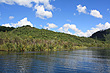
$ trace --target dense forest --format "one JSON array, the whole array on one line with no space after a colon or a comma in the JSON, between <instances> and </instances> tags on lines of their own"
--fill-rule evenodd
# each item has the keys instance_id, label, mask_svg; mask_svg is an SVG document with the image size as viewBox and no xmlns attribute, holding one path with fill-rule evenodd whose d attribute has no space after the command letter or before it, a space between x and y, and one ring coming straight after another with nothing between
<instances>
[{"instance_id":1,"label":"dense forest","mask_svg":"<svg viewBox=\"0 0 110 73\"><path fill-rule=\"evenodd\" d=\"M40 29L33 27L31 27L27 25L28 26L18 27L19 28L8 27L0 26L0 50L3 51L49 51L53 50L51 51L63 50L67 50L80 49L90 47L109 47L109 44L103 41L98 40L90 38L82 37L80 37L73 35L57 32L52 31L44 29Z\"/></svg>"},{"instance_id":2,"label":"dense forest","mask_svg":"<svg viewBox=\"0 0 110 73\"><path fill-rule=\"evenodd\" d=\"M91 38L102 41L109 43L110 43L110 28L108 29L99 31L93 34L90 38Z\"/></svg>"}]
</instances>

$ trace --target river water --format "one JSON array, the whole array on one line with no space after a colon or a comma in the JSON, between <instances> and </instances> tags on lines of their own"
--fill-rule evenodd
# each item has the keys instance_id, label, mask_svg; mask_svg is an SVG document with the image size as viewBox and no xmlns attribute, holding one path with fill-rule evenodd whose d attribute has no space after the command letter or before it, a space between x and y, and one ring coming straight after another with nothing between
<instances>
[{"instance_id":1,"label":"river water","mask_svg":"<svg viewBox=\"0 0 110 73\"><path fill-rule=\"evenodd\" d=\"M0 73L110 73L110 50L104 50L100 49L102 50L98 50L94 49L96 50L81 50L65 51L48 52L6 52L0 51Z\"/></svg>"}]
</instances>

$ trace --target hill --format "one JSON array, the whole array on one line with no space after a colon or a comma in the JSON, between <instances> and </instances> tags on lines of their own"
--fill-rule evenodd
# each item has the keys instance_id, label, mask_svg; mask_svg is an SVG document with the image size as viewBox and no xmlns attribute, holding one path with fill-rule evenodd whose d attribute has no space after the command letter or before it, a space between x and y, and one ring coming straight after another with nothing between
<instances>
[{"instance_id":1,"label":"hill","mask_svg":"<svg viewBox=\"0 0 110 73\"><path fill-rule=\"evenodd\" d=\"M24 27L12 28L14 29L10 28L9 29L11 30L7 31L8 30L4 31L0 31L0 46L0 50L5 51L46 51L55 50L53 51L60 50L69 50L82 48L93 47L103 47L105 44L105 46L109 46L108 44L97 40L91 39L93 38L80 37L73 35L57 32L52 31L44 29L39 29L34 27L26 26L22 26ZM2 25L1 27L0 25L0 30L1 30ZM5 28L7 28L6 26Z\"/></svg>"},{"instance_id":2,"label":"hill","mask_svg":"<svg viewBox=\"0 0 110 73\"><path fill-rule=\"evenodd\" d=\"M108 29L99 31L93 34L90 38L96 39L102 41L110 42L110 28Z\"/></svg>"}]
</instances>

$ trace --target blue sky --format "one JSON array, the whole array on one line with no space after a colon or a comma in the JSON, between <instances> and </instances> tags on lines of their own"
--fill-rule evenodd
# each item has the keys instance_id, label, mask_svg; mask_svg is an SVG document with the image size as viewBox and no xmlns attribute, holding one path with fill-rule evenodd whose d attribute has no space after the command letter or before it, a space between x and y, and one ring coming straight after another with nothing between
<instances>
[{"instance_id":1,"label":"blue sky","mask_svg":"<svg viewBox=\"0 0 110 73\"><path fill-rule=\"evenodd\" d=\"M41 28L48 29L53 31L62 32L69 34L80 36L84 36L86 37L90 36L95 32L106 29L110 28L110 4L109 6L110 0L0 0L0 24L1 26L12 27L20 27L24 25L30 25L33 27L35 27L41 29Z\"/></svg>"}]
</instances>

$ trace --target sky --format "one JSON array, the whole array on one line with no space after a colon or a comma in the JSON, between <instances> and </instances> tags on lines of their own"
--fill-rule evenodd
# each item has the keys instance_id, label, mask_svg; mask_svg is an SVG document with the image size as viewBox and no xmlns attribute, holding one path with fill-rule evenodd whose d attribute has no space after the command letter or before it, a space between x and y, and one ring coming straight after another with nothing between
<instances>
[{"instance_id":1,"label":"sky","mask_svg":"<svg viewBox=\"0 0 110 73\"><path fill-rule=\"evenodd\" d=\"M13 27L19 27L27 25L41 29L43 28L44 29L52 30L52 31L65 33L73 35L80 36L88 37L92 35L94 33L98 31L103 30L110 28L110 0L0 0L0 26Z\"/></svg>"}]
</instances>

